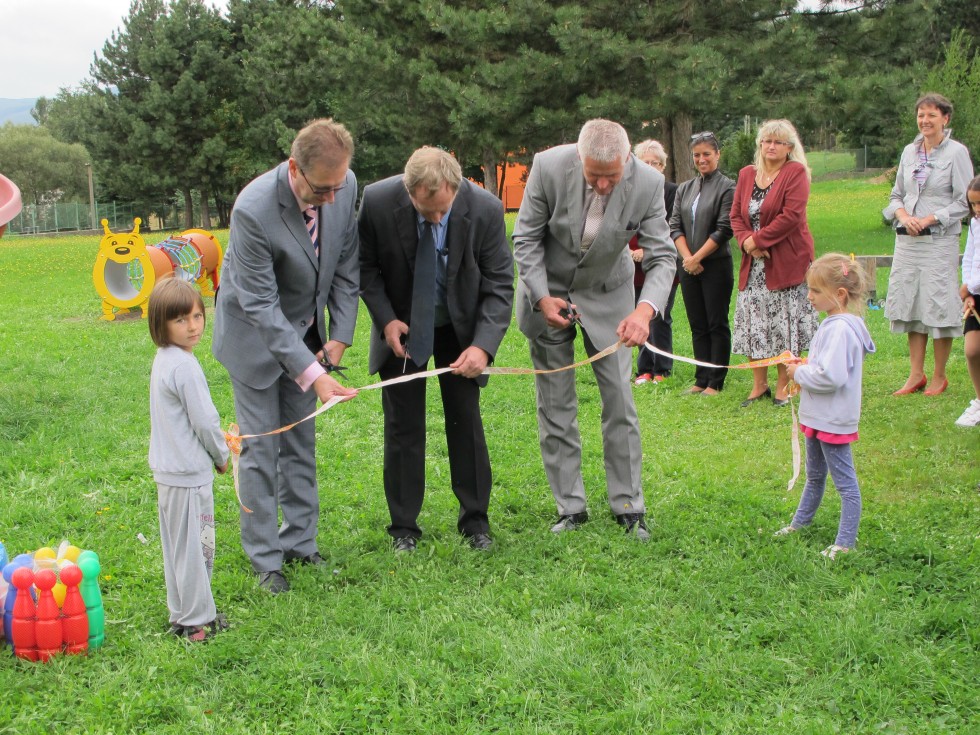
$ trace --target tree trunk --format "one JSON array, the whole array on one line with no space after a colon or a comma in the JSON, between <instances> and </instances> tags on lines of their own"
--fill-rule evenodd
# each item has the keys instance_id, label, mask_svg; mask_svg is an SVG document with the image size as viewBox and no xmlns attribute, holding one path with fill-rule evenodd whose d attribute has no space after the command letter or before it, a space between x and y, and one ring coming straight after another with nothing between
<instances>
[{"instance_id":1,"label":"tree trunk","mask_svg":"<svg viewBox=\"0 0 980 735\"><path fill-rule=\"evenodd\" d=\"M183 229L189 229L193 228L193 203L191 191L188 187L181 190L183 195L184 203Z\"/></svg>"},{"instance_id":2,"label":"tree trunk","mask_svg":"<svg viewBox=\"0 0 980 735\"><path fill-rule=\"evenodd\" d=\"M484 184L485 189L499 198L503 196L499 188L496 171L498 162L495 153L490 149L484 149L483 154L483 164L482 164ZM503 184L501 179L500 185Z\"/></svg>"},{"instance_id":3,"label":"tree trunk","mask_svg":"<svg viewBox=\"0 0 980 735\"><path fill-rule=\"evenodd\" d=\"M695 177L696 173L690 153L690 138L692 134L692 119L687 113L677 113L664 121L665 137L665 144L670 155L665 176L670 180L679 184Z\"/></svg>"},{"instance_id":4,"label":"tree trunk","mask_svg":"<svg viewBox=\"0 0 980 735\"><path fill-rule=\"evenodd\" d=\"M201 195L201 225L203 229L210 230L211 228L211 219L209 205L209 192L203 188L200 193Z\"/></svg>"}]
</instances>

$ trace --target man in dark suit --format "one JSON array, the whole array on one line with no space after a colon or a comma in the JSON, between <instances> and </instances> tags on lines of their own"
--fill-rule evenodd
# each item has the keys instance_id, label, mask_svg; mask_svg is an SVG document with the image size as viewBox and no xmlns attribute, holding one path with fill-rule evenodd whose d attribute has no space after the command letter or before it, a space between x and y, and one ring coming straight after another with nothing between
<instances>
[{"instance_id":1,"label":"man in dark suit","mask_svg":"<svg viewBox=\"0 0 980 735\"><path fill-rule=\"evenodd\" d=\"M358 244L355 214L357 183L349 167L354 144L346 128L330 120L317 120L304 127L293 142L289 160L251 182L238 196L232 214L230 235L216 304L212 351L231 376L238 422L243 434L263 434L313 413L318 397L323 403L336 396L353 396L355 391L340 386L319 362L323 357L336 366L353 339L358 303ZM242 544L262 587L274 595L290 589L281 567L285 559L313 565L323 564L316 543L319 503L316 478L314 421L307 421L282 434L251 439L243 443L239 472L242 503L252 512L240 512ZM329 337L324 313L329 312Z\"/></svg>"},{"instance_id":2,"label":"man in dark suit","mask_svg":"<svg viewBox=\"0 0 980 735\"><path fill-rule=\"evenodd\" d=\"M431 355L437 368L450 367L452 372L439 375L453 491L461 504L457 527L475 549L491 548L488 516L491 470L479 406L479 391L488 381L482 372L492 360L510 322L513 297L513 260L507 244L501 201L463 178L459 164L448 152L425 146L412 154L403 173L366 187L359 215L361 295L373 320L368 370L386 379L425 370ZM422 532L417 522L423 501L425 480L426 379L419 379L381 389L384 418L384 484L391 520L388 530L397 552L413 551Z\"/></svg>"},{"instance_id":3,"label":"man in dark suit","mask_svg":"<svg viewBox=\"0 0 980 735\"><path fill-rule=\"evenodd\" d=\"M518 326L528 339L532 361L536 369L557 369L573 362L577 328L582 330L585 349L590 356L620 341L631 347L646 342L650 322L666 301L675 270L676 251L669 237L663 196L664 176L632 156L626 131L616 122L599 119L584 124L577 144L557 146L535 155L513 234L519 280L516 304ZM630 384L631 351L622 349L592 364L602 401L602 422L608 505L627 533L642 541L649 540L641 481L642 458L639 423ZM560 516L551 529L555 534L573 530L588 519L586 494L581 469L581 452L574 370L536 375L539 438L545 470ZM638 303L634 307L633 267L627 244L635 234L643 254L644 281Z\"/></svg>"}]
</instances>

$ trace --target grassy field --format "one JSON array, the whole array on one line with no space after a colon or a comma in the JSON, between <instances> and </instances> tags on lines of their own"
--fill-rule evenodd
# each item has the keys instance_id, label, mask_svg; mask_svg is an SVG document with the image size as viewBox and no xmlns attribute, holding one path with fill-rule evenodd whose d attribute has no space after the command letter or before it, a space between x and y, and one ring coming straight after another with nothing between
<instances>
[{"instance_id":1,"label":"grassy field","mask_svg":"<svg viewBox=\"0 0 980 735\"><path fill-rule=\"evenodd\" d=\"M233 628L205 646L169 638L153 484L146 462L148 429L147 380L154 349L141 320L99 321L100 303L90 280L97 238L0 240L0 537L12 555L66 539L101 553L108 643L96 654L35 665L4 656L0 662L0 733L382 733L976 733L980 707L976 673L980 668L978 434L952 425L972 396L959 339L954 344L949 390L937 398L890 396L908 374L905 340L890 334L880 310L866 316L879 350L865 365L864 417L855 456L865 504L857 552L831 564L818 553L833 540L840 507L831 489L811 531L780 541L771 534L791 518L803 482L789 493L791 414L768 405L739 409L752 377L736 370L716 400L681 396L694 371L682 364L665 384L636 389L645 453L643 476L653 539L644 546L622 536L606 510L597 387L588 369L578 379L585 476L593 520L577 532L556 537L547 532L555 512L537 448L533 381L524 377L494 377L482 397L495 477L491 514L497 546L491 554L474 554L457 536L438 398L431 395L424 536L416 555L396 559L390 551L381 476L382 423L379 392L370 391L318 418L318 467L322 506L319 541L329 571L296 570L291 593L273 599L257 591L238 541L237 506L229 477L215 481L218 550L213 589ZM892 240L879 221L888 186L849 181L815 185L809 213L819 250L889 254ZM210 356L208 339L197 351L224 421L234 419L228 374ZM362 308L356 343L345 358L354 386L375 382L366 370L368 320ZM530 366L526 343L514 326L496 358L499 365ZM675 311L675 350L690 355L688 328L680 296Z\"/></svg>"}]
</instances>

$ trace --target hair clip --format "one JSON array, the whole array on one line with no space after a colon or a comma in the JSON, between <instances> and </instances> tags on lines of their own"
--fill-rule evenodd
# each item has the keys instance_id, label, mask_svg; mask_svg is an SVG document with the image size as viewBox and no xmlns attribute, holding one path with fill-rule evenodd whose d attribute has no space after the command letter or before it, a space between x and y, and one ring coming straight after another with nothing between
<instances>
[{"instance_id":1,"label":"hair clip","mask_svg":"<svg viewBox=\"0 0 980 735\"><path fill-rule=\"evenodd\" d=\"M842 272L845 277L849 275L849 270L845 261L843 264L842 262Z\"/></svg>"}]
</instances>

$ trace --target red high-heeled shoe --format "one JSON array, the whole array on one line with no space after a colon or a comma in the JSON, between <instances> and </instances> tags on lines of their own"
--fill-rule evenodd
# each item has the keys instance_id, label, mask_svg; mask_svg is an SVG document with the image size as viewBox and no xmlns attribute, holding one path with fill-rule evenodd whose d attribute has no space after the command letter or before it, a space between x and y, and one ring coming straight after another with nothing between
<instances>
[{"instance_id":1,"label":"red high-heeled shoe","mask_svg":"<svg viewBox=\"0 0 980 735\"><path fill-rule=\"evenodd\" d=\"M944 392L949 386L948 379L944 379L942 386L937 390L925 390L924 393L925 396L937 396Z\"/></svg>"},{"instance_id":2,"label":"red high-heeled shoe","mask_svg":"<svg viewBox=\"0 0 980 735\"><path fill-rule=\"evenodd\" d=\"M926 386L928 381L926 377L923 377L920 382L908 388L903 388L893 393L893 396L900 396L909 395L923 390Z\"/></svg>"}]
</instances>

